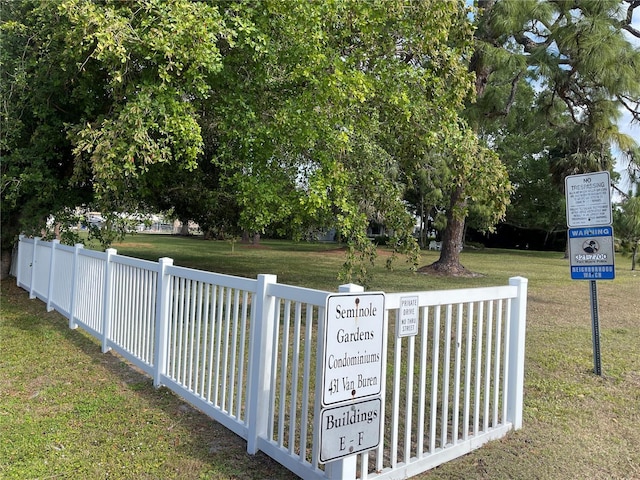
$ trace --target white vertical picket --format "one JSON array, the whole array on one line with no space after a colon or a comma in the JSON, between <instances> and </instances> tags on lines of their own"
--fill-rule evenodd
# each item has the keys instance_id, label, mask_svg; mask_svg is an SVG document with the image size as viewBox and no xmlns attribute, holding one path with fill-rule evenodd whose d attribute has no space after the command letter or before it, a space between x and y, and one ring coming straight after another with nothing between
<instances>
[{"instance_id":1,"label":"white vertical picket","mask_svg":"<svg viewBox=\"0 0 640 480\"><path fill-rule=\"evenodd\" d=\"M36 299L36 280L38 273L38 264L36 260L37 258L37 250L38 244L42 237L34 237L33 242L33 247L31 263L31 271L30 292L29 299Z\"/></svg>"},{"instance_id":2,"label":"white vertical picket","mask_svg":"<svg viewBox=\"0 0 640 480\"><path fill-rule=\"evenodd\" d=\"M471 388L472 345L472 339L474 307L474 303L468 303L467 316L466 324L467 328L466 335L466 352L465 379L464 396L463 419L464 430L463 433L463 440L467 441L469 437L470 425L470 410Z\"/></svg>"},{"instance_id":3,"label":"white vertical picket","mask_svg":"<svg viewBox=\"0 0 640 480\"><path fill-rule=\"evenodd\" d=\"M256 308L252 312L252 322L249 378L248 380L249 388L247 394L249 401L247 416L249 427L247 446L248 453L255 454L258 450L258 438L267 434L268 418L264 409L269 399L269 390L271 383L271 369L273 341L275 303L274 298L267 295L268 284L277 282L277 275L259 275L255 300Z\"/></svg>"},{"instance_id":4,"label":"white vertical picket","mask_svg":"<svg viewBox=\"0 0 640 480\"><path fill-rule=\"evenodd\" d=\"M507 418L516 430L522 428L524 377L526 315L527 301L527 291L528 279L521 277L513 277L509 279L509 284L515 286L518 291L517 296L512 300L510 316L510 335L511 343L509 349L509 368L508 379Z\"/></svg>"},{"instance_id":5,"label":"white vertical picket","mask_svg":"<svg viewBox=\"0 0 640 480\"><path fill-rule=\"evenodd\" d=\"M484 315L484 302L479 302L477 313L476 334L476 347L475 370L474 408L473 413L473 431L474 435L480 434L480 427L479 423L480 419L480 413L482 370L483 335Z\"/></svg>"},{"instance_id":6,"label":"white vertical picket","mask_svg":"<svg viewBox=\"0 0 640 480\"><path fill-rule=\"evenodd\" d=\"M430 411L430 419L429 423L430 427L429 438L430 439L429 452L432 453L436 450L437 424L437 413L439 370L440 324L441 308L438 304L434 310L433 338L432 369L431 394Z\"/></svg>"},{"instance_id":7,"label":"white vertical picket","mask_svg":"<svg viewBox=\"0 0 640 480\"><path fill-rule=\"evenodd\" d=\"M425 415L427 392L427 388L426 384L427 374L428 343L429 333L429 307L425 306L420 308L422 325L421 329L422 333L422 339L420 347L420 368L419 366L420 375L418 415L418 442L417 447L418 453L418 457L422 457L424 453L424 437ZM377 469L382 469L382 461L380 461Z\"/></svg>"},{"instance_id":8,"label":"white vertical picket","mask_svg":"<svg viewBox=\"0 0 640 480\"><path fill-rule=\"evenodd\" d=\"M486 328L486 343L485 366L484 370L485 374L484 381L484 402L483 425L483 431L488 431L489 425L491 392L490 388L491 372L491 365L493 342L492 343L493 317L493 301L489 301L488 304Z\"/></svg>"},{"instance_id":9,"label":"white vertical picket","mask_svg":"<svg viewBox=\"0 0 640 480\"><path fill-rule=\"evenodd\" d=\"M69 329L76 329L77 325L75 320L76 314L78 284L81 280L81 277L79 273L79 251L84 248L84 244L78 243L74 245L73 261L71 285L71 293L69 313Z\"/></svg>"},{"instance_id":10,"label":"white vertical picket","mask_svg":"<svg viewBox=\"0 0 640 480\"><path fill-rule=\"evenodd\" d=\"M460 384L461 378L462 331L463 329L463 311L462 304L457 304L457 318L455 334L456 335L455 342L454 379L453 417L452 432L452 441L453 445L457 445L459 438L460 401L461 388Z\"/></svg>"},{"instance_id":11,"label":"white vertical picket","mask_svg":"<svg viewBox=\"0 0 640 480\"><path fill-rule=\"evenodd\" d=\"M444 448L447 443L448 435L449 398L449 385L451 350L452 309L450 304L446 306L445 313L445 327L444 350L443 373L443 380L441 406L441 448Z\"/></svg>"},{"instance_id":12,"label":"white vertical picket","mask_svg":"<svg viewBox=\"0 0 640 480\"><path fill-rule=\"evenodd\" d=\"M53 310L52 304L53 300L53 295L55 267L56 253L56 247L60 244L60 240L54 239L51 243L51 250L49 271L48 288L46 306L47 311L49 312Z\"/></svg>"},{"instance_id":13,"label":"white vertical picket","mask_svg":"<svg viewBox=\"0 0 640 480\"><path fill-rule=\"evenodd\" d=\"M415 357L414 353L415 345L415 336L412 335L407 338L407 344L408 342L406 361L407 366L406 381L405 419L404 457L403 461L407 462L411 457L412 434L413 418L413 411L414 395L413 391L414 387L414 375ZM396 320L398 322L399 311Z\"/></svg>"},{"instance_id":14,"label":"white vertical picket","mask_svg":"<svg viewBox=\"0 0 640 480\"><path fill-rule=\"evenodd\" d=\"M103 295L102 322L102 352L105 353L111 349L109 345L111 330L111 321L112 299L113 287L112 276L113 264L112 257L118 253L115 249L108 249L105 251L106 255L104 273L104 281L103 285L104 291Z\"/></svg>"},{"instance_id":15,"label":"white vertical picket","mask_svg":"<svg viewBox=\"0 0 640 480\"><path fill-rule=\"evenodd\" d=\"M160 269L156 286L157 290L156 301L156 313L154 363L154 386L159 388L162 384L162 376L167 374L167 361L169 334L170 302L173 295L171 288L172 284L171 277L167 272L167 267L173 265L173 259L165 257L159 259Z\"/></svg>"},{"instance_id":16,"label":"white vertical picket","mask_svg":"<svg viewBox=\"0 0 640 480\"><path fill-rule=\"evenodd\" d=\"M499 406L499 395L501 383L500 378L500 369L502 357L501 356L502 334L502 319L503 301L501 298L498 302L496 322L495 341L494 377L493 404L493 419L492 426L495 427L499 424L499 418L498 414Z\"/></svg>"},{"instance_id":17,"label":"white vertical picket","mask_svg":"<svg viewBox=\"0 0 640 480\"><path fill-rule=\"evenodd\" d=\"M22 233L19 236L17 263L18 267L16 269L16 284L21 287L24 283L23 274L23 266L26 262L24 257L25 255L24 251L26 243L24 241L25 237Z\"/></svg>"}]
</instances>

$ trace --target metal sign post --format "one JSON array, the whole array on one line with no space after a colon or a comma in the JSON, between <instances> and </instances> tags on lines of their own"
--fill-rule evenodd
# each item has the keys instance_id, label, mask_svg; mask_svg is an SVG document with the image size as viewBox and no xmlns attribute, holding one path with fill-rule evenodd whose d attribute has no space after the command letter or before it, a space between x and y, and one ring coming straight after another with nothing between
<instances>
[{"instance_id":1,"label":"metal sign post","mask_svg":"<svg viewBox=\"0 0 640 480\"><path fill-rule=\"evenodd\" d=\"M593 349L594 369L594 373L599 376L602 374L601 369L600 344L599 319L598 312L597 282L594 280L590 280L590 301L591 305L592 327Z\"/></svg>"}]
</instances>

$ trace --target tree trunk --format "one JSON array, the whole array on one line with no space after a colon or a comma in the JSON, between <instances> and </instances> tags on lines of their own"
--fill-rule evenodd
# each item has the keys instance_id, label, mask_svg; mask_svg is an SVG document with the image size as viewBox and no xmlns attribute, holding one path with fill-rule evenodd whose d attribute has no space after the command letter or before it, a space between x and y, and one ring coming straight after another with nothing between
<instances>
[{"instance_id":1,"label":"tree trunk","mask_svg":"<svg viewBox=\"0 0 640 480\"><path fill-rule=\"evenodd\" d=\"M459 269L465 269L460 264L460 252L462 248L465 220L456 216L447 214L447 227L443 233L442 247L440 257L438 261L433 265L439 265L438 269L449 271L454 274Z\"/></svg>"},{"instance_id":2,"label":"tree trunk","mask_svg":"<svg viewBox=\"0 0 640 480\"><path fill-rule=\"evenodd\" d=\"M0 280L3 280L9 277L11 267L12 259L12 251L3 249L0 254L1 263L0 264Z\"/></svg>"},{"instance_id":3,"label":"tree trunk","mask_svg":"<svg viewBox=\"0 0 640 480\"><path fill-rule=\"evenodd\" d=\"M637 245L637 244L633 247L632 252L632 265L631 270L634 271L636 266L636 265Z\"/></svg>"},{"instance_id":4,"label":"tree trunk","mask_svg":"<svg viewBox=\"0 0 640 480\"><path fill-rule=\"evenodd\" d=\"M452 193L449 207L446 214L447 218L447 225L443 233L442 246L439 259L432 264L419 270L424 273L434 273L455 276L472 274L465 267L460 264L460 253L463 247L465 219L462 215L456 213L464 210L466 206L466 200L464 197L464 185L458 185Z\"/></svg>"},{"instance_id":5,"label":"tree trunk","mask_svg":"<svg viewBox=\"0 0 640 480\"><path fill-rule=\"evenodd\" d=\"M189 234L189 220L182 220L181 223L180 235L184 236L188 236Z\"/></svg>"}]
</instances>

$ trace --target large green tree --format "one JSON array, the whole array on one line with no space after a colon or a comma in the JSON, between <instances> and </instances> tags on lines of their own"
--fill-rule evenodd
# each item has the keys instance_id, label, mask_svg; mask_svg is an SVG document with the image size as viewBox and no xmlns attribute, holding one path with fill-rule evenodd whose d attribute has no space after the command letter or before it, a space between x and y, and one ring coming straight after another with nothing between
<instances>
[{"instance_id":1,"label":"large green tree","mask_svg":"<svg viewBox=\"0 0 640 480\"><path fill-rule=\"evenodd\" d=\"M554 122L560 109L575 123L569 141L574 151L566 151L562 158L580 163L571 167L577 171L587 168L605 168L611 141L624 151L632 146L634 140L620 133L615 125L621 108L629 110L635 119L639 120L640 81L640 54L626 35L640 36L632 25L633 15L640 3L632 0L573 1L567 0L477 0L475 15L475 50L470 62L470 70L474 72L476 101L467 108L467 116L476 132L480 133L482 124L487 118L509 115L514 102L520 79L530 77L543 93L539 104L547 122ZM434 267L447 271L460 270L459 253L463 238L465 215L456 215L456 211L465 213L469 196L466 185L462 184L451 193L451 204L441 257ZM503 96L492 93L506 85L510 86L510 94Z\"/></svg>"},{"instance_id":2,"label":"large green tree","mask_svg":"<svg viewBox=\"0 0 640 480\"><path fill-rule=\"evenodd\" d=\"M148 0L136 2L109 1L101 3L83 0L21 1L2 1L1 55L2 67L1 96L3 100L0 152L2 159L2 251L8 249L18 231L39 231L50 214L58 214L62 209L95 202L104 212L133 211L139 198L138 179L154 164L169 163L186 168L194 167L203 143L198 118L198 103L209 94L208 75L221 69L220 43L233 41L233 30L227 27L217 8L201 2Z\"/></svg>"},{"instance_id":3,"label":"large green tree","mask_svg":"<svg viewBox=\"0 0 640 480\"><path fill-rule=\"evenodd\" d=\"M517 84L514 90L513 77L506 75L500 81L499 76L506 72L496 72L496 77L488 93L482 98L482 102L505 105L509 103L509 97L513 96L508 112L485 115L478 127L479 134L491 144L508 170L513 189L510 203L507 207L504 224L522 231L546 231L545 245L553 233L566 230L566 218L564 208L564 195L554 182L554 178L550 170L550 165L555 159L555 152L560 151L559 146L565 144L562 126L573 125L564 109L559 109L552 122L540 106L543 97L537 93L529 78L516 78ZM474 219L472 215L467 222L474 229Z\"/></svg>"},{"instance_id":4,"label":"large green tree","mask_svg":"<svg viewBox=\"0 0 640 480\"><path fill-rule=\"evenodd\" d=\"M471 34L463 2L426 1L409 3L392 0L384 2L283 2L266 0L249 9L241 3L231 13L252 26L251 35L260 45L233 49L226 53L223 72L212 80L213 89L226 94L215 97L208 115L220 146L216 160L224 171L227 188L237 193L243 228L261 232L270 224L284 222L301 228L336 226L352 253L346 265L346 278L353 274L364 277L375 250L365 234L370 220L382 221L395 234L392 241L398 249L414 249L413 222L403 203L404 173L436 151L451 150L452 139L462 136L463 127L458 117L472 82L463 60L468 53Z\"/></svg>"},{"instance_id":5,"label":"large green tree","mask_svg":"<svg viewBox=\"0 0 640 480\"><path fill-rule=\"evenodd\" d=\"M310 226L337 226L351 253L345 275L366 274L366 264L375 255L365 234L369 220L377 218L393 230L395 247L411 251L413 222L403 205L404 174L428 158L442 158L446 155L476 155L478 148L458 116L471 88L471 76L463 61L469 54L471 31L463 1L305 2L162 1L23 0L3 3L2 48L3 138L3 234L10 235L29 225L40 228L49 212L92 201L105 211L131 211L141 199L152 205L171 204L186 216L199 215L184 199L210 204L221 198L216 192L225 192L242 228L258 232L280 224L293 231ZM199 166L203 169L190 180L180 172ZM38 207L38 215L27 215L26 200ZM4 221L18 216L23 223ZM213 158L214 169L203 168ZM356 265L357 251L363 261Z\"/></svg>"}]
</instances>

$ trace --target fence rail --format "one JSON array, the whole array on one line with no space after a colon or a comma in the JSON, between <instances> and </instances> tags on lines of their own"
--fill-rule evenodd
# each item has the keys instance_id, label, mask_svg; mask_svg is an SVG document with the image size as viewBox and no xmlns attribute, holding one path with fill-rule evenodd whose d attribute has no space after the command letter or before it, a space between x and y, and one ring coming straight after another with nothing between
<instances>
[{"instance_id":1,"label":"fence rail","mask_svg":"<svg viewBox=\"0 0 640 480\"><path fill-rule=\"evenodd\" d=\"M316 391L323 348L321 334L328 292L280 284L274 275L260 275L254 280L174 266L169 257L153 262L122 256L112 249L103 252L21 237L17 261L17 284L68 319L70 328L81 327L100 341L104 353L111 349L152 377L155 386L165 386L246 440L248 453L264 452L302 478L389 479L410 477L469 452L522 426L522 407L527 279L513 277L507 286L456 290L385 294L385 306L381 414L379 447L322 465L319 460L319 432L320 407ZM405 337L396 334L402 297L418 298L419 334ZM359 286L341 286L342 291L363 291Z\"/></svg>"}]
</instances>

